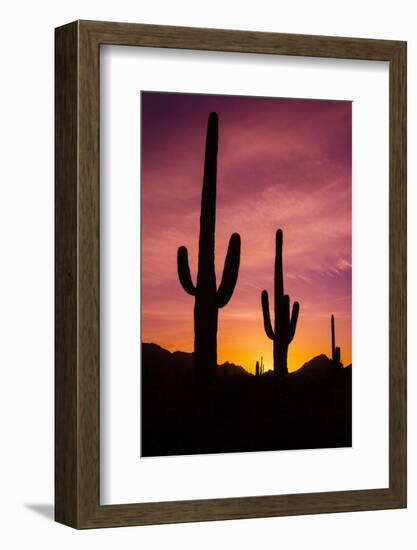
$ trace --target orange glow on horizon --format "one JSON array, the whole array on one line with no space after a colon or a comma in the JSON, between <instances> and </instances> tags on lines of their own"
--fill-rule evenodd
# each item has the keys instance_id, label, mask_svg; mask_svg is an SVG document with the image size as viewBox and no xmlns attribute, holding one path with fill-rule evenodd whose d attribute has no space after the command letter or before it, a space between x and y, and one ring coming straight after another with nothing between
<instances>
[{"instance_id":1,"label":"orange glow on horizon","mask_svg":"<svg viewBox=\"0 0 417 550\"><path fill-rule=\"evenodd\" d=\"M263 356L265 371L273 368L272 342L265 334L260 300L262 289L268 290L272 310L274 297L275 232L280 227L283 231L284 292L289 294L291 304L300 302L300 313L294 339L288 349L288 371L294 371L319 354L331 355L330 315L335 314L336 346L340 347L342 364L346 366L352 362L351 297L352 252L351 137L351 103L347 101L303 100L142 92L141 211L142 218L141 277L142 296L141 313L142 342L152 342L172 351L193 352L193 317L194 299L183 290L177 276L177 251L179 246L187 246L192 278L195 284L197 273L201 191L207 116L213 110L219 115L219 141L215 243L217 286L221 280L229 237L236 231L241 235L242 249L237 284L229 303L219 311L218 342L218 364L228 361L254 373L256 361Z\"/></svg>"},{"instance_id":2,"label":"orange glow on horizon","mask_svg":"<svg viewBox=\"0 0 417 550\"><path fill-rule=\"evenodd\" d=\"M239 333L235 329L235 318L220 315L218 337L218 363L221 364L227 361L244 367L248 372L255 373L256 361L263 357L265 372L273 369L273 343L266 335L263 328L262 313L260 312L259 318L253 322L239 323ZM289 372L293 372L318 355L324 354L331 358L331 345L330 318L310 321L302 318L302 312L300 312L299 324L293 341L290 345L288 355L288 366ZM341 349L341 359L344 366L351 364L352 360L351 354L350 319L336 319L336 343ZM177 342L172 340L161 340L157 334L149 333L147 337L143 336L143 341L157 343L172 352L178 351L193 352L192 314L190 316L190 323L189 338Z\"/></svg>"}]
</instances>

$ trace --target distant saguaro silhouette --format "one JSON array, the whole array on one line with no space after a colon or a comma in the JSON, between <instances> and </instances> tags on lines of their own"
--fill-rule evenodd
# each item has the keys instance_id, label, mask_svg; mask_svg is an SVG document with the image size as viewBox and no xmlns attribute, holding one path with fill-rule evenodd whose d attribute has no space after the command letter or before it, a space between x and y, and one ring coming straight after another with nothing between
<instances>
[{"instance_id":1,"label":"distant saguaro silhouette","mask_svg":"<svg viewBox=\"0 0 417 550\"><path fill-rule=\"evenodd\" d=\"M216 113L211 113L208 120L205 154L204 174L201 201L200 226L198 260L198 269L196 286L192 281L189 265L187 248L182 246L178 249L177 262L179 280L187 293L195 297L194 316L194 364L196 372L206 374L214 371L217 364L217 344L218 310L228 303L234 291L239 271L241 241L238 233L234 233L230 239L226 256L222 279L218 289L216 285L215 260L215 233L218 133L218 117Z\"/></svg>"},{"instance_id":2,"label":"distant saguaro silhouette","mask_svg":"<svg viewBox=\"0 0 417 550\"><path fill-rule=\"evenodd\" d=\"M332 313L331 318L331 329L332 351L332 361L334 365L339 366L341 363L341 351L340 347L336 347L335 342L335 329L334 316Z\"/></svg>"},{"instance_id":3,"label":"distant saguaro silhouette","mask_svg":"<svg viewBox=\"0 0 417 550\"><path fill-rule=\"evenodd\" d=\"M255 376L258 377L260 376L260 366L259 361L256 361Z\"/></svg>"},{"instance_id":4,"label":"distant saguaro silhouette","mask_svg":"<svg viewBox=\"0 0 417 550\"><path fill-rule=\"evenodd\" d=\"M299 303L294 301L290 318L290 300L288 295L284 295L283 274L282 249L283 245L283 234L281 228L276 231L276 247L275 260L274 283L274 329L272 326L269 304L268 292L263 290L261 296L265 333L273 342L274 374L278 377L285 377L288 373L287 360L288 348L294 337L299 313Z\"/></svg>"}]
</instances>

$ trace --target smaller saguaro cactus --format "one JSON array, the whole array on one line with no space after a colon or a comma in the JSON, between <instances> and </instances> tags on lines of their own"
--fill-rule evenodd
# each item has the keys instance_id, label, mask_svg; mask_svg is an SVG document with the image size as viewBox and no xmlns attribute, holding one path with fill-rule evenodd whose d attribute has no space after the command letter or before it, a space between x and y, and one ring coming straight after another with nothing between
<instances>
[{"instance_id":1,"label":"smaller saguaro cactus","mask_svg":"<svg viewBox=\"0 0 417 550\"><path fill-rule=\"evenodd\" d=\"M261 356L261 359L256 361L255 372L255 376L258 377L262 376L264 373L264 367L263 360L263 356Z\"/></svg>"},{"instance_id":2,"label":"smaller saguaro cactus","mask_svg":"<svg viewBox=\"0 0 417 550\"><path fill-rule=\"evenodd\" d=\"M265 333L273 342L274 375L281 378L286 376L288 372L287 362L288 348L294 337L299 313L299 302L294 302L290 316L290 299L288 295L284 294L282 253L283 243L283 232L279 228L276 233L275 269L274 274L274 328L272 324L269 305L268 291L263 290L261 296Z\"/></svg>"},{"instance_id":3,"label":"smaller saguaro cactus","mask_svg":"<svg viewBox=\"0 0 417 550\"><path fill-rule=\"evenodd\" d=\"M339 366L341 363L341 351L340 347L336 347L335 342L335 329L334 316L332 313L331 318L331 329L332 351L332 361L335 366Z\"/></svg>"}]
</instances>

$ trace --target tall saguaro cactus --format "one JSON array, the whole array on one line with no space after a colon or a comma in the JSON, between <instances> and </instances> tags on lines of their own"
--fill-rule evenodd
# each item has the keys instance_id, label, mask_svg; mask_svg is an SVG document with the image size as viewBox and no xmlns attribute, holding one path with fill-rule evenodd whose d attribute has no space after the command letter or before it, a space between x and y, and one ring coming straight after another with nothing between
<instances>
[{"instance_id":1,"label":"tall saguaro cactus","mask_svg":"<svg viewBox=\"0 0 417 550\"><path fill-rule=\"evenodd\" d=\"M205 154L204 174L201 201L200 225L197 282L194 286L191 276L189 265L187 248L182 246L178 249L177 262L179 280L187 293L195 297L194 316L194 365L196 372L201 373L213 372L217 365L217 344L218 310L228 303L234 291L239 271L241 242L239 234L235 233L230 238L221 282L218 288L216 284L215 261L215 236L218 130L218 117L216 113L211 113L208 120Z\"/></svg>"},{"instance_id":2,"label":"tall saguaro cactus","mask_svg":"<svg viewBox=\"0 0 417 550\"><path fill-rule=\"evenodd\" d=\"M335 342L335 329L334 316L332 313L331 318L331 329L332 351L332 361L334 365L339 366L341 362L340 363L341 355L341 351L340 347L336 347Z\"/></svg>"},{"instance_id":3,"label":"tall saguaro cactus","mask_svg":"<svg viewBox=\"0 0 417 550\"><path fill-rule=\"evenodd\" d=\"M288 348L294 337L299 313L299 303L294 301L290 317L290 299L288 295L284 294L283 275L282 249L283 245L283 234L281 229L278 229L276 233L275 269L274 276L274 329L272 326L269 304L268 292L263 290L261 296L261 301L263 312L264 326L266 334L273 342L274 374L278 377L285 377L288 373L287 360Z\"/></svg>"}]
</instances>

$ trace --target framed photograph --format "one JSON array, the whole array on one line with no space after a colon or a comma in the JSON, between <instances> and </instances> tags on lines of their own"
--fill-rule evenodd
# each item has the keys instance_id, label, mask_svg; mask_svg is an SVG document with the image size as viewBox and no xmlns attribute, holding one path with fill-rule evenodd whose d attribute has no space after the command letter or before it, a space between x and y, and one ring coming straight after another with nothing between
<instances>
[{"instance_id":1,"label":"framed photograph","mask_svg":"<svg viewBox=\"0 0 417 550\"><path fill-rule=\"evenodd\" d=\"M56 520L77 529L398 508L406 507L406 42L85 21L77 21L56 29Z\"/></svg>"}]
</instances>

